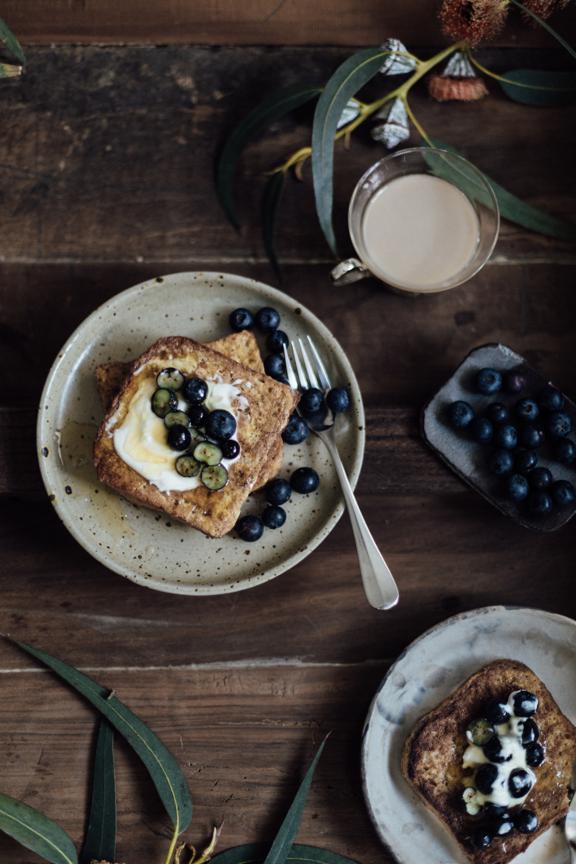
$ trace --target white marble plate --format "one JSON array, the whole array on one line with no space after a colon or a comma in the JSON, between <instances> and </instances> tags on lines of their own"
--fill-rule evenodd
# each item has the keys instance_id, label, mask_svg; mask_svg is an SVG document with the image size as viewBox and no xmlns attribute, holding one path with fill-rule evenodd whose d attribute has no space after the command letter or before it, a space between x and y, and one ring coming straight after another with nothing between
<instances>
[{"instance_id":1,"label":"white marble plate","mask_svg":"<svg viewBox=\"0 0 576 864\"><path fill-rule=\"evenodd\" d=\"M276 307L282 316L282 327L291 338L309 333L329 365L332 382L351 388L352 410L338 421L338 444L352 484L358 480L364 449L364 414L358 383L344 351L321 321L287 294L245 277L216 273L180 273L149 280L113 297L85 320L65 343L50 372L41 399L37 430L38 453L44 484L60 518L79 543L104 566L147 587L169 592L192 595L229 593L258 585L289 569L311 553L328 535L343 512L342 498L332 463L320 440L312 436L300 446L286 446L282 477L303 464L316 468L321 478L320 490L309 496L294 495L286 507L288 519L282 529L266 530L261 541L246 544L233 535L211 540L195 530L162 517L152 511L134 506L99 484L92 463L92 446L103 412L96 389L94 373L97 365L108 360L133 360L160 336L181 334L206 343L229 334L228 314L239 305L255 310L267 304ZM248 502L243 512L258 511L265 504L261 492Z\"/></svg>"},{"instance_id":2,"label":"white marble plate","mask_svg":"<svg viewBox=\"0 0 576 864\"><path fill-rule=\"evenodd\" d=\"M452 617L426 633L410 645L392 666L383 680L370 708L364 729L362 759L363 786L369 811L379 836L401 864L465 864L468 860L459 849L450 832L425 807L401 774L401 753L406 738L418 719L441 702L461 683L484 664L504 657L525 663L543 680L565 714L574 722L576 718L576 621L540 610L502 607L487 607ZM561 830L555 826L539 837L517 861L523 864L568 864L568 854Z\"/></svg>"}]
</instances>

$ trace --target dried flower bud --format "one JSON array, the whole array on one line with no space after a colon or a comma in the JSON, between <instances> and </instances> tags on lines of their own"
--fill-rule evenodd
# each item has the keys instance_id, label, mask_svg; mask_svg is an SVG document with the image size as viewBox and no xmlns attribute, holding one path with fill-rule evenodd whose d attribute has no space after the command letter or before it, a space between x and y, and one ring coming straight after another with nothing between
<instances>
[{"instance_id":1,"label":"dried flower bud","mask_svg":"<svg viewBox=\"0 0 576 864\"><path fill-rule=\"evenodd\" d=\"M444 67L442 74L444 76L458 78L472 78L476 77L476 73L468 57L456 50L452 55Z\"/></svg>"},{"instance_id":2,"label":"dried flower bud","mask_svg":"<svg viewBox=\"0 0 576 864\"><path fill-rule=\"evenodd\" d=\"M442 75L432 75L427 79L428 93L435 99L440 102L453 100L458 101L475 101L480 99L487 95L488 91L483 80L477 77L471 78L462 78L450 77Z\"/></svg>"},{"instance_id":3,"label":"dried flower bud","mask_svg":"<svg viewBox=\"0 0 576 864\"><path fill-rule=\"evenodd\" d=\"M360 113L360 103L354 98L348 99L348 101L342 112L337 125L338 130L347 125L357 118Z\"/></svg>"},{"instance_id":4,"label":"dried flower bud","mask_svg":"<svg viewBox=\"0 0 576 864\"><path fill-rule=\"evenodd\" d=\"M380 119L384 119L385 122L372 127L370 134L373 140L384 144L387 149L391 149L409 138L410 134L409 121L404 103L401 98L396 98L393 102L387 103L375 116Z\"/></svg>"},{"instance_id":5,"label":"dried flower bud","mask_svg":"<svg viewBox=\"0 0 576 864\"><path fill-rule=\"evenodd\" d=\"M544 19L550 17L554 12L558 11L567 6L569 0L523 0L524 6L535 14ZM523 13L525 18L531 21L531 23L536 24L532 18L525 13Z\"/></svg>"},{"instance_id":6,"label":"dried flower bud","mask_svg":"<svg viewBox=\"0 0 576 864\"><path fill-rule=\"evenodd\" d=\"M500 31L505 23L508 11L508 0L443 0L439 15L443 30L447 36L460 40L465 39L472 44L476 44L482 40L492 37Z\"/></svg>"},{"instance_id":7,"label":"dried flower bud","mask_svg":"<svg viewBox=\"0 0 576 864\"><path fill-rule=\"evenodd\" d=\"M390 52L385 58L383 63L379 71L385 75L390 75L407 74L413 71L416 67L416 58L411 56L404 44L400 40L393 38L389 38L381 45L381 50Z\"/></svg>"}]
</instances>

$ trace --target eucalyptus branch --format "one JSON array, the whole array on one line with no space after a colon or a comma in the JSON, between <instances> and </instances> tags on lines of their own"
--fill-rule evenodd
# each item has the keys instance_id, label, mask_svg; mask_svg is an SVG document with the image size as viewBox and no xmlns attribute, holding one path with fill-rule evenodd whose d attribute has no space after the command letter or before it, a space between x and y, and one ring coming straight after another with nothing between
<instances>
[{"instance_id":1,"label":"eucalyptus branch","mask_svg":"<svg viewBox=\"0 0 576 864\"><path fill-rule=\"evenodd\" d=\"M409 103L408 99L404 96L403 101L407 114L410 120L422 138L429 146L433 146L432 142L430 138L425 130L416 117Z\"/></svg>"}]
</instances>

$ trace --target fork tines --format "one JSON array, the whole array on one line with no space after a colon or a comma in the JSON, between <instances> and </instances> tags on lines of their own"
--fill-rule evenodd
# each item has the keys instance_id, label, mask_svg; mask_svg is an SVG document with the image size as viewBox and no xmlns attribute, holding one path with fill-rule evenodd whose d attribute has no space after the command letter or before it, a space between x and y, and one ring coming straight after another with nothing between
<instances>
[{"instance_id":1,"label":"fork tines","mask_svg":"<svg viewBox=\"0 0 576 864\"><path fill-rule=\"evenodd\" d=\"M286 369L289 384L292 389L302 389L317 388L325 391L331 388L330 378L313 341L308 334L307 339L312 357L312 362L309 353L302 339L292 340L290 344L290 348L294 363L292 363L287 346L283 346Z\"/></svg>"}]
</instances>

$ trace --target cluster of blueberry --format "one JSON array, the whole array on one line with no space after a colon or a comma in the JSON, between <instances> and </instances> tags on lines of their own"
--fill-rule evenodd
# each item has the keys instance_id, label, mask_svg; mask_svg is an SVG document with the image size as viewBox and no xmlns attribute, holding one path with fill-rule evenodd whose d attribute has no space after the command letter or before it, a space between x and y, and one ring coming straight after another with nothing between
<instances>
[{"instance_id":1,"label":"cluster of blueberry","mask_svg":"<svg viewBox=\"0 0 576 864\"><path fill-rule=\"evenodd\" d=\"M302 494L308 494L315 491L320 486L320 478L313 468L303 467L295 470L289 480L278 478L271 480L266 486L264 492L268 503L260 516L248 515L241 517L236 524L236 532L241 539L250 542L258 541L263 533L264 527L274 529L282 527L286 520L286 512L282 505L288 502L293 491Z\"/></svg>"},{"instance_id":2,"label":"cluster of blueberry","mask_svg":"<svg viewBox=\"0 0 576 864\"><path fill-rule=\"evenodd\" d=\"M218 409L210 412L204 404L208 394L208 384L200 378L186 379L180 371L170 366L159 373L156 380L157 388L151 398L151 410L163 420L167 430L167 442L171 449L180 453L175 462L176 471L183 477L198 477L204 486L213 491L221 490L228 481L228 471L221 463L223 459L231 460L237 458L240 452L240 445L233 437L237 426L235 418L229 411ZM186 404L185 410L179 407L179 396Z\"/></svg>"},{"instance_id":3,"label":"cluster of blueberry","mask_svg":"<svg viewBox=\"0 0 576 864\"><path fill-rule=\"evenodd\" d=\"M567 437L573 429L572 417L565 409L567 400L560 391L548 383L535 398L521 398L511 407L499 401L490 403L480 416L467 401L455 401L448 406L448 420L454 429L467 432L477 443L495 446L489 458L488 467L491 474L501 479L503 494L507 499L516 503L526 502L529 511L535 515L548 515L555 507L562 508L576 504L576 492L572 483L565 480L555 480L549 468L538 466L540 448L547 442L549 456L562 464L569 466L576 462L576 444ZM503 393L520 396L526 387L526 376L517 372L503 374L494 369L484 368L477 373L474 382L475 390L484 397Z\"/></svg>"},{"instance_id":4,"label":"cluster of blueberry","mask_svg":"<svg viewBox=\"0 0 576 864\"><path fill-rule=\"evenodd\" d=\"M539 767L545 758L544 748L539 741L539 729L533 717L538 708L538 698L530 692L521 690L512 694L513 718L507 706L494 699L486 705L483 717L473 722L467 730L467 740L482 748L483 754L489 761L479 766L474 775L475 788L467 787L463 792L464 803L477 791L490 797L499 778L499 766L513 759L498 731L505 724L513 723L517 726L522 747L525 751L526 764L532 768ZM480 823L470 837L473 847L480 849L488 848L495 838L506 838L515 830L528 835L536 831L539 823L537 814L525 808L501 805L487 801L481 812ZM520 766L510 772L507 779L508 795L512 802L525 798L533 787L534 775Z\"/></svg>"}]
</instances>

